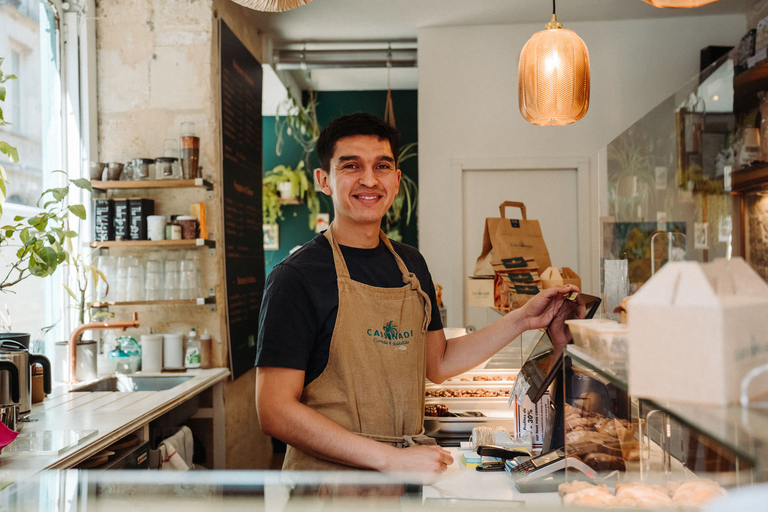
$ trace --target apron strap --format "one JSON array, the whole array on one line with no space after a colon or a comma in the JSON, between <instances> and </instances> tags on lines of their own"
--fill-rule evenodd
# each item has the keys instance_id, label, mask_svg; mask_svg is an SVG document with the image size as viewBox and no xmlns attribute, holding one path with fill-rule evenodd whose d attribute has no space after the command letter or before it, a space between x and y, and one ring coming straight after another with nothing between
<instances>
[{"instance_id":1,"label":"apron strap","mask_svg":"<svg viewBox=\"0 0 768 512\"><path fill-rule=\"evenodd\" d=\"M402 259L393 248L390 241L386 236L383 231L380 231L380 238L391 252L394 256L400 270L401 270L403 283L410 286L411 289L416 291L422 299L424 307L424 316L421 333L426 333L431 319L431 302L429 296L424 292L416 275L408 270Z\"/></svg>"},{"instance_id":2,"label":"apron strap","mask_svg":"<svg viewBox=\"0 0 768 512\"><path fill-rule=\"evenodd\" d=\"M402 448L420 445L437 445L435 439L423 434L424 430L422 429L421 433L413 435L391 436L371 434L357 433L358 435L380 442L394 444Z\"/></svg>"},{"instance_id":3,"label":"apron strap","mask_svg":"<svg viewBox=\"0 0 768 512\"><path fill-rule=\"evenodd\" d=\"M416 291L421 298L424 306L424 317L421 332L426 334L431 318L431 302L429 296L425 293L421 287L418 279L415 274L409 271L402 259L393 248L390 241L384 233L380 229L379 237L392 254L402 275L403 284L410 285L411 289ZM348 268L345 262L338 244L333 236L334 223L332 221L324 235L331 245L337 276L336 277L350 279Z\"/></svg>"},{"instance_id":4,"label":"apron strap","mask_svg":"<svg viewBox=\"0 0 768 512\"><path fill-rule=\"evenodd\" d=\"M338 244L333 237L333 232L334 224L332 221L324 235L331 245L337 276L337 277L350 279L349 272Z\"/></svg>"}]
</instances>

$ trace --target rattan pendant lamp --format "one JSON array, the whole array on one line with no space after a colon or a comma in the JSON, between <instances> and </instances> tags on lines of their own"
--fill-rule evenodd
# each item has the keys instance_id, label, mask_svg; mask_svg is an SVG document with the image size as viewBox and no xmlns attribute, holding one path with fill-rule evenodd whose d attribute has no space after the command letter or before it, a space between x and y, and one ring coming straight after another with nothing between
<instances>
[{"instance_id":1,"label":"rattan pendant lamp","mask_svg":"<svg viewBox=\"0 0 768 512\"><path fill-rule=\"evenodd\" d=\"M293 9L308 4L311 0L234 0L236 3L255 10L267 12L281 12Z\"/></svg>"},{"instance_id":2,"label":"rattan pendant lamp","mask_svg":"<svg viewBox=\"0 0 768 512\"><path fill-rule=\"evenodd\" d=\"M519 103L520 112L525 119L535 125L554 126L571 124L582 118L588 110L590 94L590 68L588 50L582 39L573 31L564 29L556 19L555 0L553 0L553 12L551 21L547 24L545 30L535 33L525 45L520 54L518 77Z\"/></svg>"},{"instance_id":3,"label":"rattan pendant lamp","mask_svg":"<svg viewBox=\"0 0 768 512\"><path fill-rule=\"evenodd\" d=\"M692 8L716 2L717 0L642 0L647 3L656 7L665 8Z\"/></svg>"}]
</instances>

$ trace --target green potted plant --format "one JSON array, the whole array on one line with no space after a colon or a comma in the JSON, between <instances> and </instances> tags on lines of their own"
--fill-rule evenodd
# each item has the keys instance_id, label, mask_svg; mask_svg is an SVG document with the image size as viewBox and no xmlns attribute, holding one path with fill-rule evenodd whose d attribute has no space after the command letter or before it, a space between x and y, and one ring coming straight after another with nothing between
<instances>
[{"instance_id":1,"label":"green potted plant","mask_svg":"<svg viewBox=\"0 0 768 512\"><path fill-rule=\"evenodd\" d=\"M282 219L282 205L289 204L306 203L310 211L309 219L310 229L314 229L320 206L319 199L305 169L304 161L300 161L295 168L282 165L276 166L265 174L263 180L262 197L263 219L265 224L275 224L278 219Z\"/></svg>"}]
</instances>

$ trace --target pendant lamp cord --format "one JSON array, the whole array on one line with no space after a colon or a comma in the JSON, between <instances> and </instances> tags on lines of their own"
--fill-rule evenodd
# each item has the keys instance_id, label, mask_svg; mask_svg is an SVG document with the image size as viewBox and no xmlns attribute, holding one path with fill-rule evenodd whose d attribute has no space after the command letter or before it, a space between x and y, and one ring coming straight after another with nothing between
<instances>
[{"instance_id":1,"label":"pendant lamp cord","mask_svg":"<svg viewBox=\"0 0 768 512\"><path fill-rule=\"evenodd\" d=\"M553 15L557 14L556 13L555 2L555 0L553 0Z\"/></svg>"},{"instance_id":2,"label":"pendant lamp cord","mask_svg":"<svg viewBox=\"0 0 768 512\"><path fill-rule=\"evenodd\" d=\"M387 65L387 94L385 110L384 122L395 128L395 120L394 113L391 90L390 81L390 76L392 64L391 43L388 48Z\"/></svg>"}]
</instances>

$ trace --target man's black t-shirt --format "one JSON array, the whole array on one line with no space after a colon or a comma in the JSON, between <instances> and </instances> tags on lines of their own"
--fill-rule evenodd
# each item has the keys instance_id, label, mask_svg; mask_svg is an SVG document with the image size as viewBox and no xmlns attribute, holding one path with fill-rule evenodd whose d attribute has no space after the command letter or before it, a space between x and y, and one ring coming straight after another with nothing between
<instances>
[{"instance_id":1,"label":"man's black t-shirt","mask_svg":"<svg viewBox=\"0 0 768 512\"><path fill-rule=\"evenodd\" d=\"M305 386L321 375L328 361L330 344L338 308L338 285L331 247L324 235L320 234L277 265L268 276L260 312L256 362L256 366L281 367L305 370ZM352 280L376 287L397 288L404 286L401 273L393 256L384 244L380 243L375 249L363 249L340 246ZM422 288L430 296L432 311L428 330L437 330L442 328L436 301L435 289L425 261L416 248L392 241L393 249L403 260L407 268L416 275Z\"/></svg>"}]
</instances>

